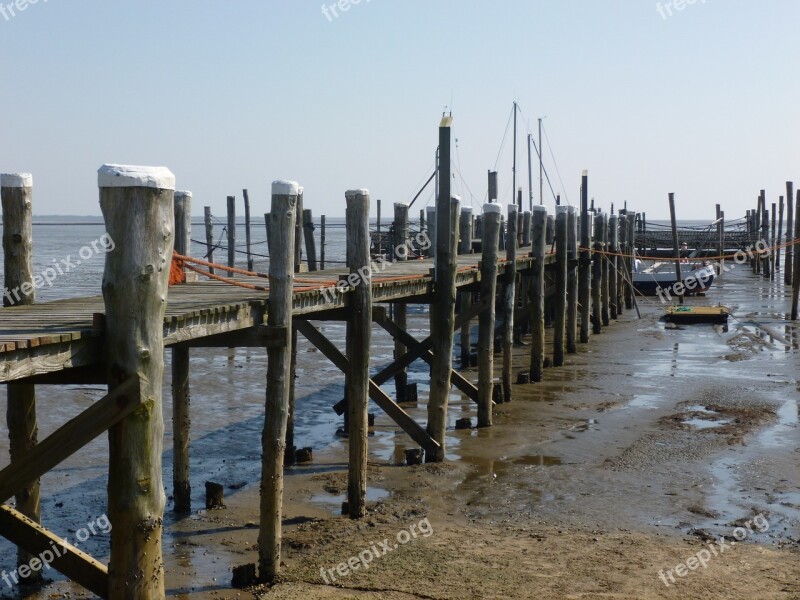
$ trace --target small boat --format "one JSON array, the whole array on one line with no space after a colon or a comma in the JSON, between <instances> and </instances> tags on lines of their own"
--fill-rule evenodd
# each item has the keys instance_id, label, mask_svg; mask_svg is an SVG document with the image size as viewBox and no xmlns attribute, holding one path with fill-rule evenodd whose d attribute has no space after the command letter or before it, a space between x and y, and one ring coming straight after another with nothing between
<instances>
[{"instance_id":1,"label":"small boat","mask_svg":"<svg viewBox=\"0 0 800 600\"><path fill-rule=\"evenodd\" d=\"M698 294L707 291L713 283L716 273L713 266L701 264L697 265L686 264L682 266L682 286L679 286L673 263L662 262L643 269L637 268L633 274L633 284L637 292L643 295L658 295L668 301L677 296Z\"/></svg>"},{"instance_id":2,"label":"small boat","mask_svg":"<svg viewBox=\"0 0 800 600\"><path fill-rule=\"evenodd\" d=\"M727 322L730 313L730 309L724 306L709 307L705 306L674 306L669 308L664 317L667 322L690 324L695 323L714 323L719 324Z\"/></svg>"}]
</instances>

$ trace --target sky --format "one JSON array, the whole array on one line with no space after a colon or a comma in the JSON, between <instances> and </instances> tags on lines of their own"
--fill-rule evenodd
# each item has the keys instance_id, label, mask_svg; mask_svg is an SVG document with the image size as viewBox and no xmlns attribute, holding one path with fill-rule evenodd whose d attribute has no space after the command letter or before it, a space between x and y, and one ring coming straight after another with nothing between
<instances>
[{"instance_id":1,"label":"sky","mask_svg":"<svg viewBox=\"0 0 800 600\"><path fill-rule=\"evenodd\" d=\"M589 193L603 209L623 203L653 219L668 217L667 193L675 192L678 218L714 220L714 204L721 203L729 220L754 207L759 190L766 189L768 202L777 201L788 179L800 182L800 138L797 25L800 21L800 3L793 0L661 0L362 0L342 12L333 0L141 0L39 0L20 11L8 0L0 0L0 171L34 173L34 214L99 215L96 170L104 163L168 166L176 175L178 188L194 192L193 213L201 216L204 205L222 217L229 194L241 204L243 187L249 190L254 214L268 211L271 180L293 179L305 186L305 207L332 217L344 215L344 191L366 187L389 215L393 201L410 201L432 171L442 111L453 111L455 189L468 205L479 207L486 197L487 170L498 168L502 202L512 199L512 132L507 126L513 102L518 102L518 182L528 199L526 137L542 116L546 135L543 157L553 188L566 202L577 204L581 171L589 170ZM412 215L433 197L426 191L413 207ZM544 204L553 208L553 197L546 181ZM534 168L534 196L538 204L538 169Z\"/></svg>"}]
</instances>

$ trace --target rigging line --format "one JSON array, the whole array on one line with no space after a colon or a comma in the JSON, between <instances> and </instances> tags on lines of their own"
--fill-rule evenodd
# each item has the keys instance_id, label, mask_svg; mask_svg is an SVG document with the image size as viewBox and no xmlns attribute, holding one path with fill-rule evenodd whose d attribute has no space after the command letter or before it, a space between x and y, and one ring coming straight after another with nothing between
<instances>
[{"instance_id":1,"label":"rigging line","mask_svg":"<svg viewBox=\"0 0 800 600\"><path fill-rule=\"evenodd\" d=\"M466 182L465 178L463 176L459 167L451 160L452 165L455 169L459 176L461 180L462 186L465 187L470 195L470 201L473 206L478 207L476 203L474 194L473 193Z\"/></svg>"},{"instance_id":2,"label":"rigging line","mask_svg":"<svg viewBox=\"0 0 800 600\"><path fill-rule=\"evenodd\" d=\"M556 196L546 168L545 169L543 165L543 171L552 195L555 202L556 200ZM535 149L541 162L541 154L537 146L535 141L531 137L531 141ZM566 198L566 192L565 194L565 200ZM567 200L569 205L568 198Z\"/></svg>"},{"instance_id":3,"label":"rigging line","mask_svg":"<svg viewBox=\"0 0 800 600\"><path fill-rule=\"evenodd\" d=\"M564 191L565 199L567 200L567 204L570 205L568 195L561 176L560 171L557 164L551 144L550 144L548 135L544 126L544 122L542 122L542 129L555 167L557 172L562 189Z\"/></svg>"},{"instance_id":4,"label":"rigging line","mask_svg":"<svg viewBox=\"0 0 800 600\"><path fill-rule=\"evenodd\" d=\"M436 164L434 159L431 165L426 171L426 174L421 177L418 182L414 187L411 194L406 197L411 197L416 191L420 189L422 182L428 178L428 173L435 172Z\"/></svg>"},{"instance_id":5,"label":"rigging line","mask_svg":"<svg viewBox=\"0 0 800 600\"><path fill-rule=\"evenodd\" d=\"M509 115L505 130L494 166L493 170L497 171L497 166L499 162L507 137L508 132L511 122L513 114L514 108L512 105L512 109ZM488 196L488 190L487 193Z\"/></svg>"}]
</instances>

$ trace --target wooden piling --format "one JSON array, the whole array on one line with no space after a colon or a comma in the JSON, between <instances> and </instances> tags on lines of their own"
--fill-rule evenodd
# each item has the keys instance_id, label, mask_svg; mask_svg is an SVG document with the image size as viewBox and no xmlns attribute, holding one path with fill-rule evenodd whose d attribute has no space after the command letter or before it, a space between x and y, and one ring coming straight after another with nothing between
<instances>
[{"instance_id":1,"label":"wooden piling","mask_svg":"<svg viewBox=\"0 0 800 600\"><path fill-rule=\"evenodd\" d=\"M589 342L591 298L591 253L590 249L591 237L590 229L591 225L588 207L588 171L583 171L582 177L581 196L580 237L579 270L579 282L578 299L580 310L580 342L585 343Z\"/></svg>"},{"instance_id":2,"label":"wooden piling","mask_svg":"<svg viewBox=\"0 0 800 600\"><path fill-rule=\"evenodd\" d=\"M427 212L426 217L426 224L428 236L430 243L429 248L425 251L425 255L429 257L435 257L435 253L437 248L437 210L436 206L429 206L425 208Z\"/></svg>"},{"instance_id":3,"label":"wooden piling","mask_svg":"<svg viewBox=\"0 0 800 600\"><path fill-rule=\"evenodd\" d=\"M409 250L409 205L405 203L394 203L394 235L392 260L400 262L407 261ZM396 399L399 404L406 401L406 390L408 382L408 368L402 368L395 376ZM393 305L394 322L403 330L407 330L407 307L405 303L400 302ZM399 339L395 337L395 359L398 359L407 352L407 348Z\"/></svg>"},{"instance_id":4,"label":"wooden piling","mask_svg":"<svg viewBox=\"0 0 800 600\"><path fill-rule=\"evenodd\" d=\"M553 367L563 366L565 349L566 307L567 296L568 262L569 243L568 238L568 218L567 207L558 206L556 210L555 231L556 261L555 292L554 305L555 311L554 330Z\"/></svg>"},{"instance_id":5,"label":"wooden piling","mask_svg":"<svg viewBox=\"0 0 800 600\"><path fill-rule=\"evenodd\" d=\"M231 267L235 267L236 249L236 219L235 196L227 196L227 266Z\"/></svg>"},{"instance_id":6,"label":"wooden piling","mask_svg":"<svg viewBox=\"0 0 800 600\"><path fill-rule=\"evenodd\" d=\"M575 208L568 205L567 210L568 275L567 282L567 315L566 338L566 353L577 353L578 328L578 274L577 270L578 254L578 225Z\"/></svg>"},{"instance_id":7,"label":"wooden piling","mask_svg":"<svg viewBox=\"0 0 800 600\"><path fill-rule=\"evenodd\" d=\"M595 257L601 262L601 312L602 324L607 327L610 322L610 293L609 270L609 258L606 253L609 246L608 215L604 213L600 215L602 240L601 241L602 253Z\"/></svg>"},{"instance_id":8,"label":"wooden piling","mask_svg":"<svg viewBox=\"0 0 800 600\"><path fill-rule=\"evenodd\" d=\"M426 462L441 462L445 456L445 436L447 421L447 412L451 381L456 296L457 244L456 224L452 214L460 208L460 198L451 196L451 117L443 117L439 130L439 186L436 209L435 296L431 305L431 317L434 358L431 367L431 381L428 408L428 432L439 445L435 452L426 455Z\"/></svg>"},{"instance_id":9,"label":"wooden piling","mask_svg":"<svg viewBox=\"0 0 800 600\"><path fill-rule=\"evenodd\" d=\"M680 304L684 304L683 283L680 264L681 262L680 247L677 228L674 193L669 193L669 204L673 244L675 269L677 284L675 290L678 296Z\"/></svg>"},{"instance_id":10,"label":"wooden piling","mask_svg":"<svg viewBox=\"0 0 800 600\"><path fill-rule=\"evenodd\" d=\"M592 325L592 331L595 335L601 333L603 323L602 318L602 295L601 291L602 285L603 218L603 214L595 214L594 223L594 241L593 245L594 253L592 257L591 290L591 297L592 309L591 313Z\"/></svg>"},{"instance_id":11,"label":"wooden piling","mask_svg":"<svg viewBox=\"0 0 800 600\"><path fill-rule=\"evenodd\" d=\"M162 552L162 533L165 496L162 481L162 454L164 427L162 409L163 350L163 326L174 237L174 176L165 168L130 167L105 164L98 172L101 209L108 235L114 242L114 249L107 253L102 287L105 306L105 329L106 365L109 390L114 389L132 376L139 378L139 396L146 407L127 417L109 430L109 456L108 509L112 527L109 572L109 598L164 598L164 572Z\"/></svg>"},{"instance_id":12,"label":"wooden piling","mask_svg":"<svg viewBox=\"0 0 800 600\"><path fill-rule=\"evenodd\" d=\"M349 447L348 510L350 519L358 519L366 516L368 418L370 345L372 316L371 273L369 220L370 194L365 188L346 192L347 263L350 274L348 281L351 286L346 338L346 352L349 365L346 381L348 403Z\"/></svg>"},{"instance_id":13,"label":"wooden piling","mask_svg":"<svg viewBox=\"0 0 800 600\"><path fill-rule=\"evenodd\" d=\"M622 256L619 256L617 264L618 268L618 312L621 314L626 307L626 299L629 292L629 286L627 282L627 260L628 249L627 242L628 230L627 217L621 210L618 221L619 231L619 249Z\"/></svg>"},{"instance_id":14,"label":"wooden piling","mask_svg":"<svg viewBox=\"0 0 800 600\"><path fill-rule=\"evenodd\" d=\"M252 254L251 227L251 220L249 196L248 190L244 188L243 193L245 213L245 226L246 248L247 268L250 272L254 270L254 262Z\"/></svg>"},{"instance_id":15,"label":"wooden piling","mask_svg":"<svg viewBox=\"0 0 800 600\"><path fill-rule=\"evenodd\" d=\"M189 385L190 363L189 348L175 345L172 349L173 446L173 484L174 512L184 513L191 511L190 452L190 390ZM191 206L192 196L191 192L175 192L174 197L175 238L174 247L176 252L186 256L190 254L191 240Z\"/></svg>"},{"instance_id":16,"label":"wooden piling","mask_svg":"<svg viewBox=\"0 0 800 600\"><path fill-rule=\"evenodd\" d=\"M478 427L488 427L492 425L493 387L493 368L496 290L498 270L498 246L497 239L500 234L500 226L501 208L499 204L487 203L483 207L481 274L480 300L488 305L479 315L478 352Z\"/></svg>"},{"instance_id":17,"label":"wooden piling","mask_svg":"<svg viewBox=\"0 0 800 600\"><path fill-rule=\"evenodd\" d=\"M527 247L531 245L531 211L525 211L523 214L523 232L522 230L523 239L522 243L523 247Z\"/></svg>"},{"instance_id":18,"label":"wooden piling","mask_svg":"<svg viewBox=\"0 0 800 600\"><path fill-rule=\"evenodd\" d=\"M546 247L547 223L547 209L542 206L532 206L532 244L531 255L534 259L529 291L530 296L531 324L530 380L535 383L543 380L545 337L545 271L544 260Z\"/></svg>"},{"instance_id":19,"label":"wooden piling","mask_svg":"<svg viewBox=\"0 0 800 600\"><path fill-rule=\"evenodd\" d=\"M778 219L776 252L774 266L774 271L777 271L781 264L781 246L783 243L783 233L784 211L784 196L779 196L778 213Z\"/></svg>"},{"instance_id":20,"label":"wooden piling","mask_svg":"<svg viewBox=\"0 0 800 600\"><path fill-rule=\"evenodd\" d=\"M303 234L302 227L304 206L303 201L304 200L303 195L304 195L303 188L300 188L297 200L295 223L294 254L294 269L295 273L301 272L302 266L302 259L303 255L302 251L303 241Z\"/></svg>"},{"instance_id":21,"label":"wooden piling","mask_svg":"<svg viewBox=\"0 0 800 600\"><path fill-rule=\"evenodd\" d=\"M798 314L798 298L800 295L800 255L795 256L792 264L793 268L792 283L791 320L797 320ZM800 239L800 189L798 189L796 194L794 228L794 239Z\"/></svg>"},{"instance_id":22,"label":"wooden piling","mask_svg":"<svg viewBox=\"0 0 800 600\"><path fill-rule=\"evenodd\" d=\"M517 226L518 222L517 215L517 204L508 204L508 211L506 242L506 253L507 263L504 281L503 304L503 366L502 379L504 403L512 402L513 339L514 315L516 305L516 274Z\"/></svg>"},{"instance_id":23,"label":"wooden piling","mask_svg":"<svg viewBox=\"0 0 800 600\"><path fill-rule=\"evenodd\" d=\"M463 207L461 211L459 223L459 237L458 254L463 255L472 253L472 207ZM467 321L462 325L460 333L460 361L462 370L470 367L471 347L471 321ZM468 311L472 304L472 292L466 291L460 293L460 309L462 313Z\"/></svg>"},{"instance_id":24,"label":"wooden piling","mask_svg":"<svg viewBox=\"0 0 800 600\"><path fill-rule=\"evenodd\" d=\"M785 253L784 270L784 282L787 286L792 284L794 254L794 245L791 243L794 230L794 220L795 216L794 209L794 184L790 181L786 181L786 197L787 213L786 230L787 244Z\"/></svg>"},{"instance_id":25,"label":"wooden piling","mask_svg":"<svg viewBox=\"0 0 800 600\"><path fill-rule=\"evenodd\" d=\"M2 174L0 178L0 194L2 201L4 272L5 291L2 302L5 307L35 304L35 291L32 261L32 176L28 174ZM38 443L38 431L35 386L31 384L12 383L7 385L7 423L9 434L11 464L24 462L28 454ZM40 483L38 479L25 484L15 495L16 510L36 522L41 524ZM17 555L17 566L27 565L33 557L19 547ZM42 571L34 571L24 581L31 583L42 580Z\"/></svg>"},{"instance_id":26,"label":"wooden piling","mask_svg":"<svg viewBox=\"0 0 800 600\"><path fill-rule=\"evenodd\" d=\"M618 285L619 281L618 270L619 236L618 216L614 214L613 209L609 215L608 225L609 239L608 250L610 254L606 255L606 260L608 264L609 306L610 318L616 320L618 317L618 306L619 294Z\"/></svg>"},{"instance_id":27,"label":"wooden piling","mask_svg":"<svg viewBox=\"0 0 800 600\"><path fill-rule=\"evenodd\" d=\"M633 309L636 302L635 295L635 291L632 284L632 276L635 265L634 253L636 246L635 225L636 217L636 213L629 213L627 220L627 224L628 230L627 235L628 249L626 261L626 276L628 279L628 285L625 286L625 306L628 310Z\"/></svg>"},{"instance_id":28,"label":"wooden piling","mask_svg":"<svg viewBox=\"0 0 800 600\"><path fill-rule=\"evenodd\" d=\"M213 220L210 207L206 206L204 209L204 220L206 240L207 249L206 260L209 262L213 262L214 243L213 234ZM209 267L209 272L212 274L216 273L213 267Z\"/></svg>"},{"instance_id":29,"label":"wooden piling","mask_svg":"<svg viewBox=\"0 0 800 600\"><path fill-rule=\"evenodd\" d=\"M311 209L303 209L303 232L305 243L306 253L309 271L313 272L318 270L316 245L314 235L314 230L313 217Z\"/></svg>"},{"instance_id":30,"label":"wooden piling","mask_svg":"<svg viewBox=\"0 0 800 600\"><path fill-rule=\"evenodd\" d=\"M326 241L326 215L321 215L320 220L320 269L325 271L325 263Z\"/></svg>"},{"instance_id":31,"label":"wooden piling","mask_svg":"<svg viewBox=\"0 0 800 600\"><path fill-rule=\"evenodd\" d=\"M282 509L285 442L289 405L293 283L297 200L301 189L296 182L276 181L272 184L271 210L269 222L270 230L269 293L266 333L267 354L268 358L265 420L262 438L262 464L259 545L259 575L262 582L272 582L280 569L282 526Z\"/></svg>"},{"instance_id":32,"label":"wooden piling","mask_svg":"<svg viewBox=\"0 0 800 600\"><path fill-rule=\"evenodd\" d=\"M770 249L768 256L768 261L770 265L770 280L774 280L775 276L776 245L775 241L776 223L776 216L777 210L776 203L771 203L771 209L770 213L771 217L770 235L769 239Z\"/></svg>"}]
</instances>

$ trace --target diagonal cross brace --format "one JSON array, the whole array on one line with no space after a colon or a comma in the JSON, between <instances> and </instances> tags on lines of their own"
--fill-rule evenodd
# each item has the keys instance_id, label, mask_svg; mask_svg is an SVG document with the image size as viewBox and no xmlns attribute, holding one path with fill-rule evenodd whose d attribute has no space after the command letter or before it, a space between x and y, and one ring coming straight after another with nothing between
<instances>
[{"instance_id":1,"label":"diagonal cross brace","mask_svg":"<svg viewBox=\"0 0 800 600\"><path fill-rule=\"evenodd\" d=\"M369 397L416 442L425 449L426 453L437 449L439 445L413 418L394 402L392 398L382 390L374 380L369 379ZM346 374L349 369L349 362L346 356L316 328L309 321L302 319L293 319L293 326L316 347L338 368Z\"/></svg>"}]
</instances>

